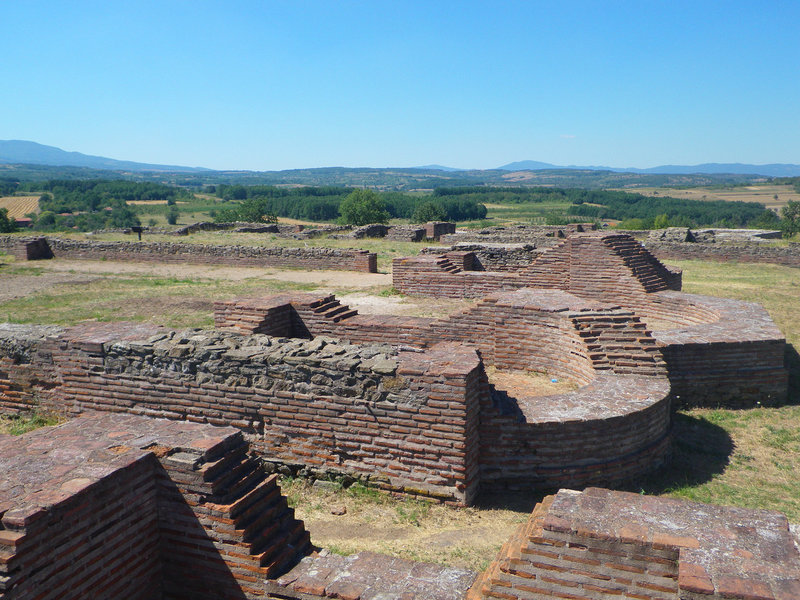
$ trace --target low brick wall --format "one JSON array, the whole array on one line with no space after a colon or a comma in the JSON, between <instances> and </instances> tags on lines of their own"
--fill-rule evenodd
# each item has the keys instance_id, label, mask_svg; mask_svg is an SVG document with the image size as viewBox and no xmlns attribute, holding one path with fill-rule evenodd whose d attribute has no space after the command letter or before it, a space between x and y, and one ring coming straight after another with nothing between
<instances>
[{"instance_id":1,"label":"low brick wall","mask_svg":"<svg viewBox=\"0 0 800 600\"><path fill-rule=\"evenodd\" d=\"M0 248L19 258L30 260L52 258L175 263L221 264L236 266L279 267L332 270L348 270L373 273L377 271L377 255L364 250L329 248L296 248L208 245L165 242L103 242L61 239L52 237L35 239L12 236L0 236Z\"/></svg>"},{"instance_id":2,"label":"low brick wall","mask_svg":"<svg viewBox=\"0 0 800 600\"><path fill-rule=\"evenodd\" d=\"M653 332L666 361L676 407L704 406L750 407L756 404L767 406L785 404L788 393L788 372L784 364L785 338L763 307L755 303L713 297L669 292L654 295L661 297L666 305L674 301L684 317L698 316L698 321L692 323L690 317L683 327ZM716 318L705 320L699 318L712 314Z\"/></svg>"},{"instance_id":3,"label":"low brick wall","mask_svg":"<svg viewBox=\"0 0 800 600\"><path fill-rule=\"evenodd\" d=\"M696 243L686 242L682 243L646 240L645 245L654 255L663 260L701 260L723 262L764 263L776 264L793 267L800 267L800 243L790 243L786 246L774 246L762 243Z\"/></svg>"},{"instance_id":4,"label":"low brick wall","mask_svg":"<svg viewBox=\"0 0 800 600\"><path fill-rule=\"evenodd\" d=\"M281 575L312 549L302 522L295 520L273 477L268 477L254 459L247 457L247 444L236 429L113 414L80 418L58 427L38 430L20 437L0 440L0 552L0 598L11 600L34 597L43 600L84 597L152 600L158 598L178 600L228 598L266 598L266 578Z\"/></svg>"},{"instance_id":5,"label":"low brick wall","mask_svg":"<svg viewBox=\"0 0 800 600\"><path fill-rule=\"evenodd\" d=\"M472 501L479 488L476 427L483 369L474 349L445 344L424 352L395 352L385 347L355 346L318 341L278 340L263 335L247 336L217 332L173 332L140 324L86 324L41 340L30 334L25 342L16 342L20 330L0 331L0 336L15 341L0 343L4 355L0 364L0 412L17 413L39 407L75 415L90 411L120 412L237 427L247 434L255 449L268 459L323 478L333 474L354 476L387 490L426 495L464 504ZM27 377L40 367L52 376L46 381Z\"/></svg>"},{"instance_id":6,"label":"low brick wall","mask_svg":"<svg viewBox=\"0 0 800 600\"><path fill-rule=\"evenodd\" d=\"M536 506L530 518L502 548L496 560L477 580L466 596L467 600L502 598L509 600L527 600L533 598L567 598L575 600L594 600L608 597L647 600L719 600L790 600L800 597L800 555L785 515L771 511L742 509L590 488L582 493L563 489Z\"/></svg>"}]
</instances>

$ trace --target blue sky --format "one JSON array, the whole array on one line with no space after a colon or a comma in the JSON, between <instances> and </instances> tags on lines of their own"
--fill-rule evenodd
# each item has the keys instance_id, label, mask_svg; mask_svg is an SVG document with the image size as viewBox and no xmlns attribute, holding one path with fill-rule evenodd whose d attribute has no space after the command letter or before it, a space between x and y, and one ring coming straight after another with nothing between
<instances>
[{"instance_id":1,"label":"blue sky","mask_svg":"<svg viewBox=\"0 0 800 600\"><path fill-rule=\"evenodd\" d=\"M127 160L228 169L270 170L327 166L414 166L434 163L463 168L491 168L526 158L559 164L649 167L661 164L696 164L704 162L800 163L800 1L751 1L442 2L180 1L65 1L7 0L0 3L0 71L4 85L0 100L0 139L25 139L69 150Z\"/></svg>"}]
</instances>

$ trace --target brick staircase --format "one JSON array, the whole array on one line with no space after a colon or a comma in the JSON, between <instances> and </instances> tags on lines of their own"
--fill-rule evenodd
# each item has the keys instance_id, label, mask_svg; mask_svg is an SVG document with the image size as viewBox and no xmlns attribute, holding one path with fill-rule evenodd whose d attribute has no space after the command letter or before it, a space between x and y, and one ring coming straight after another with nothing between
<instances>
[{"instance_id":1,"label":"brick staircase","mask_svg":"<svg viewBox=\"0 0 800 600\"><path fill-rule=\"evenodd\" d=\"M451 259L445 256L442 256L437 258L435 262L436 266L439 270L444 271L448 273L460 273L464 270L453 263Z\"/></svg>"},{"instance_id":2,"label":"brick staircase","mask_svg":"<svg viewBox=\"0 0 800 600\"><path fill-rule=\"evenodd\" d=\"M213 594L230 594L230 598L265 598L264 584L265 578L279 576L312 550L310 539L302 521L296 519L277 483L277 476L266 474L259 460L248 455L248 444L239 435L239 443L228 448L219 456L198 466L195 456L178 453L161 460L167 471L161 482L166 501L161 506L163 557L165 569L192 570L192 577L176 578L176 589L170 591L169 580L165 577L165 598L186 597L187 581L191 582L193 597L204 598L219 597ZM206 537L188 545L186 539ZM177 547L181 548L180 553L172 551ZM203 532L197 529L198 520Z\"/></svg>"},{"instance_id":3,"label":"brick staircase","mask_svg":"<svg viewBox=\"0 0 800 600\"><path fill-rule=\"evenodd\" d=\"M603 243L620 256L633 275L642 285L647 293L652 292L672 289L670 283L675 276L649 252L640 242L629 236L609 236L603 238Z\"/></svg>"},{"instance_id":4,"label":"brick staircase","mask_svg":"<svg viewBox=\"0 0 800 600\"><path fill-rule=\"evenodd\" d=\"M657 342L638 317L628 314L608 314L596 313L572 317L572 321L578 334L586 346L589 357L596 371L613 370L615 374L665 375L665 364L657 346Z\"/></svg>"},{"instance_id":5,"label":"brick staircase","mask_svg":"<svg viewBox=\"0 0 800 600\"><path fill-rule=\"evenodd\" d=\"M316 302L309 304L314 315L326 319L331 320L336 323L348 318L352 317L358 314L357 310L353 309L346 305L341 304L333 295L329 295Z\"/></svg>"},{"instance_id":6,"label":"brick staircase","mask_svg":"<svg viewBox=\"0 0 800 600\"><path fill-rule=\"evenodd\" d=\"M483 600L491 598L518 598L513 592L509 594L504 591L513 588L524 590L528 592L523 598L551 598L551 596L538 594L530 584L533 579L530 575L517 569L517 566L524 562L521 557L526 553L529 541L535 538L541 534L543 520L555 497L551 495L544 498L541 502L537 503L528 521L521 525L502 547L495 560L485 571L481 573L465 596L465 600Z\"/></svg>"}]
</instances>

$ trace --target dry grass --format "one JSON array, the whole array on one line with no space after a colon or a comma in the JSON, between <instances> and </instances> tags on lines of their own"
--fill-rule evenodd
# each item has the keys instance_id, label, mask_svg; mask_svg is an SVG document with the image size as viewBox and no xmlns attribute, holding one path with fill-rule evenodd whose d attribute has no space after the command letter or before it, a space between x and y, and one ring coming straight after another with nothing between
<instances>
[{"instance_id":1,"label":"dry grass","mask_svg":"<svg viewBox=\"0 0 800 600\"><path fill-rule=\"evenodd\" d=\"M7 208L9 218L24 218L26 214L33 213L39 214L39 196L9 196L5 197L0 197L0 208Z\"/></svg>"},{"instance_id":2,"label":"dry grass","mask_svg":"<svg viewBox=\"0 0 800 600\"><path fill-rule=\"evenodd\" d=\"M511 397L518 398L537 396L546 396L567 393L576 390L579 386L572 382L555 378L545 373L529 371L499 371L493 366L488 366L486 371L489 382L497 388L508 392Z\"/></svg>"},{"instance_id":3,"label":"dry grass","mask_svg":"<svg viewBox=\"0 0 800 600\"><path fill-rule=\"evenodd\" d=\"M528 516L528 510L463 508L456 509L415 499L397 499L357 484L345 489L334 483L325 488L312 487L307 481L296 479L283 479L281 485L296 513L305 522L315 544L342 554L350 554L366 550L407 558L479 570L483 570L493 558L501 545ZM333 515L331 511L342 512L342 507L347 511L342 515Z\"/></svg>"}]
</instances>

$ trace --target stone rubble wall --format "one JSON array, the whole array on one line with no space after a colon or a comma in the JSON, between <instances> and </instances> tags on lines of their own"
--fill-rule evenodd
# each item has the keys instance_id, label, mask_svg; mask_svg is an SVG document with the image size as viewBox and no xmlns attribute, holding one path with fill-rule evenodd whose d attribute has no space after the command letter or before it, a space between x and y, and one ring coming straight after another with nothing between
<instances>
[{"instance_id":1,"label":"stone rubble wall","mask_svg":"<svg viewBox=\"0 0 800 600\"><path fill-rule=\"evenodd\" d=\"M117 323L81 325L42 341L25 356L6 354L0 364L0 411L16 413L37 407L74 415L90 411L119 412L236 427L247 434L255 450L270 460L321 478L336 474L356 477L387 490L428 496L462 504L471 502L478 489L476 422L483 370L475 350L446 344L424 352L398 352L386 346L354 346L317 339L313 341L276 339L265 335L243 336L229 333L196 331L172 332L149 326ZM42 365L53 375L49 382L31 381L25 376Z\"/></svg>"},{"instance_id":2,"label":"stone rubble wall","mask_svg":"<svg viewBox=\"0 0 800 600\"><path fill-rule=\"evenodd\" d=\"M461 242L449 247L424 247L419 254L426 255L448 255L454 252L468 252L474 256L472 270L477 271L513 271L530 265L545 250L537 248L535 244L497 244L473 242Z\"/></svg>"},{"instance_id":3,"label":"stone rubble wall","mask_svg":"<svg viewBox=\"0 0 800 600\"><path fill-rule=\"evenodd\" d=\"M287 248L275 247L210 245L164 242L105 242L63 239L51 237L34 239L14 236L0 236L0 249L7 251L19 259L34 260L40 258L53 258L149 262L219 264L235 266L248 266L335 270L347 270L377 273L377 255L364 250L329 248ZM37 255L31 256L34 247Z\"/></svg>"},{"instance_id":4,"label":"stone rubble wall","mask_svg":"<svg viewBox=\"0 0 800 600\"><path fill-rule=\"evenodd\" d=\"M645 244L654 255L663 260L702 260L720 262L764 263L782 265L792 267L800 267L800 243L790 242L784 246L775 246L762 243L701 243L658 241L647 240Z\"/></svg>"},{"instance_id":5,"label":"stone rubble wall","mask_svg":"<svg viewBox=\"0 0 800 600\"><path fill-rule=\"evenodd\" d=\"M445 244L457 244L461 242L481 242L506 244L513 243L520 243L527 244L534 243L539 247L549 247L557 244L565 238L572 234L598 230L594 223L574 223L561 226L533 225L520 224L496 226L479 229L463 229L441 236L440 241Z\"/></svg>"}]
</instances>

